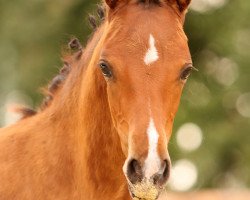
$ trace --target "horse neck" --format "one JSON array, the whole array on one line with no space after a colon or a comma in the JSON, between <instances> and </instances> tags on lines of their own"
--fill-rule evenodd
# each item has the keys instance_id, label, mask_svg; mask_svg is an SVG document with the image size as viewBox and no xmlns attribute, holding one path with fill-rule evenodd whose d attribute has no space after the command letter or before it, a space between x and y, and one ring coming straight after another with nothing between
<instances>
[{"instance_id":1,"label":"horse neck","mask_svg":"<svg viewBox=\"0 0 250 200\"><path fill-rule=\"evenodd\" d=\"M54 101L52 110L58 120L58 124L62 124L62 132L66 133L66 138L70 138L73 145L74 153L76 164L76 178L80 193L83 192L82 196L86 196L86 191L92 195L94 200L94 194L101 195L96 193L97 187L101 191L105 191L106 194L101 194L107 197L109 192L114 195L114 191L118 191L117 195L121 195L127 189L125 179L122 173L122 168L125 158L122 152L119 137L117 132L113 125L106 91L106 83L104 79L98 71L97 67L89 60L93 60L93 52L101 36L104 27L101 27L93 37L89 43L81 60L77 65L66 83Z\"/></svg>"},{"instance_id":2,"label":"horse neck","mask_svg":"<svg viewBox=\"0 0 250 200\"><path fill-rule=\"evenodd\" d=\"M84 149L82 149L84 157L83 164L87 179L85 179L85 187L92 187L96 191L97 188L102 188L102 191L111 192L118 191L122 188L124 188L125 182L124 176L122 173L122 165L124 164L125 158L122 152L119 137L117 132L113 125L109 107L106 89L106 83L100 72L98 71L97 67L90 65L83 83L84 87L82 90L80 112L79 114L82 121L81 125L82 133L82 145L79 147Z\"/></svg>"}]
</instances>

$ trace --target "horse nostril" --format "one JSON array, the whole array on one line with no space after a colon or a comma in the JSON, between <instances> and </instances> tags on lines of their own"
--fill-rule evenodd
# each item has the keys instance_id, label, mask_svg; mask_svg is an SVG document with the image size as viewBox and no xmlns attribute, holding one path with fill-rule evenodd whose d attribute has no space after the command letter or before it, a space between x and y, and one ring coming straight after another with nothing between
<instances>
[{"instance_id":1,"label":"horse nostril","mask_svg":"<svg viewBox=\"0 0 250 200\"><path fill-rule=\"evenodd\" d=\"M168 160L164 160L165 166L164 173L163 171L163 176L167 178L165 179L168 179L170 175L170 162Z\"/></svg>"},{"instance_id":2,"label":"horse nostril","mask_svg":"<svg viewBox=\"0 0 250 200\"><path fill-rule=\"evenodd\" d=\"M128 163L127 170L127 176L131 183L134 184L137 182L143 181L142 180L142 169L140 164L137 160L133 159Z\"/></svg>"},{"instance_id":3,"label":"horse nostril","mask_svg":"<svg viewBox=\"0 0 250 200\"><path fill-rule=\"evenodd\" d=\"M164 160L163 165L162 163L162 168L158 174L154 175L153 180L154 184L156 185L163 186L167 181L169 177L170 173L170 162L168 160Z\"/></svg>"}]
</instances>

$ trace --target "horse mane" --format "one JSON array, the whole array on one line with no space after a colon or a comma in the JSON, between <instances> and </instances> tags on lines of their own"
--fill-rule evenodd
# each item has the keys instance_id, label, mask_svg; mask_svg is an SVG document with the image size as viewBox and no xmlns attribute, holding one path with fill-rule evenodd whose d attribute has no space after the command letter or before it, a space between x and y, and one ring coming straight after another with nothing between
<instances>
[{"instance_id":1,"label":"horse mane","mask_svg":"<svg viewBox=\"0 0 250 200\"><path fill-rule=\"evenodd\" d=\"M38 110L33 109L26 107L20 106L16 106L11 110L21 115L21 119L24 119L33 116L49 107L53 101L54 97L58 91L63 85L71 71L72 66L75 62L79 61L81 57L85 52L83 47L80 42L77 38L72 38L68 44L68 52L62 57L62 61L63 65L59 71L59 74L58 74L51 80L46 88L42 88L42 92L44 95L44 99L43 99L41 104L38 108ZM99 26L105 21L106 14L106 10L105 3L101 5L97 5L96 15L90 14L89 13L88 17L89 24L93 30L92 36L93 35L94 35ZM161 0L136 0L138 4L139 3L142 3L148 6L151 4L159 5L161 4Z\"/></svg>"},{"instance_id":2,"label":"horse mane","mask_svg":"<svg viewBox=\"0 0 250 200\"><path fill-rule=\"evenodd\" d=\"M82 45L79 40L80 39L73 37L69 42L67 46L67 50L62 57L62 61L63 65L60 69L58 74L54 76L47 86L48 87L42 88L42 92L44 95L44 99L43 99L41 104L38 108L38 110L22 106L15 106L10 110L13 112L17 113L21 115L21 119L25 119L32 116L36 115L39 111L43 111L44 110L50 106L54 98L54 97L58 91L63 85L71 71L72 67L72 66L75 62L79 61L81 57L85 52ZM92 34L94 35L98 27L105 19L105 7L102 5L97 5L97 18L95 15L89 14L88 17L89 24L94 31Z\"/></svg>"}]
</instances>

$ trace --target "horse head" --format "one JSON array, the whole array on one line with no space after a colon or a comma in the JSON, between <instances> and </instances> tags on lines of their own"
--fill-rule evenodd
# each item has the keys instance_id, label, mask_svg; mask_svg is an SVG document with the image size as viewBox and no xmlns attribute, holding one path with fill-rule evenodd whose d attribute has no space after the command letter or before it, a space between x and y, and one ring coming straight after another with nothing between
<instances>
[{"instance_id":1,"label":"horse head","mask_svg":"<svg viewBox=\"0 0 250 200\"><path fill-rule=\"evenodd\" d=\"M126 177L132 197L136 197L140 199L156 199L166 184L169 177L171 164L168 149L168 145L171 135L174 118L177 110L184 85L193 68L187 38L184 32L183 27L185 16L190 0L105 0L107 16L104 33L97 45L95 53L95 65L99 67L107 86L107 94L110 111L113 123L119 136L123 152L126 157L126 160L123 167L123 171Z\"/></svg>"}]
</instances>

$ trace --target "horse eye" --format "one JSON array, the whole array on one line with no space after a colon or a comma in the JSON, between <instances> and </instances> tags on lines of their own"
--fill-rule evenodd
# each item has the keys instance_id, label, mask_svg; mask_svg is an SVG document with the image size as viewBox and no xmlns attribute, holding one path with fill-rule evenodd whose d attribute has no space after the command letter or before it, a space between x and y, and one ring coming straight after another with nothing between
<instances>
[{"instance_id":1,"label":"horse eye","mask_svg":"<svg viewBox=\"0 0 250 200\"><path fill-rule=\"evenodd\" d=\"M99 66L102 72L105 77L110 78L112 77L112 72L109 66L109 64L104 61L101 61L99 64Z\"/></svg>"},{"instance_id":2,"label":"horse eye","mask_svg":"<svg viewBox=\"0 0 250 200\"><path fill-rule=\"evenodd\" d=\"M196 70L196 68L195 68L191 65L189 65L182 71L181 76L181 80L185 81L186 80L187 80L193 70Z\"/></svg>"}]
</instances>

